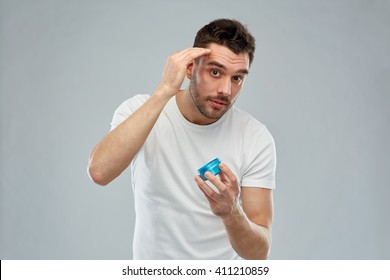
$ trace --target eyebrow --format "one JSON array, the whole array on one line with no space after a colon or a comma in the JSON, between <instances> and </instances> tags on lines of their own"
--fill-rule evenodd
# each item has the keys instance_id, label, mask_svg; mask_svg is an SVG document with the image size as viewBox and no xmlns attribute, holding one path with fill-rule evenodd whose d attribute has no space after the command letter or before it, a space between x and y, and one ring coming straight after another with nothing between
<instances>
[{"instance_id":1,"label":"eyebrow","mask_svg":"<svg viewBox=\"0 0 390 280\"><path fill-rule=\"evenodd\" d=\"M211 61L207 63L207 66L215 66L222 69L227 70L226 66L216 61ZM248 74L249 74L249 73L248 69L241 69L237 71L237 73Z\"/></svg>"}]
</instances>

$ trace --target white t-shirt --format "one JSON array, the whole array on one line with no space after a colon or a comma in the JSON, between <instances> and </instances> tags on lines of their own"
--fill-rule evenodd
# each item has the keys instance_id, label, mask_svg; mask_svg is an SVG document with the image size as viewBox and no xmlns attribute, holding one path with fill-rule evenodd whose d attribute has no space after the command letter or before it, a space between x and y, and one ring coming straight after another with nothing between
<instances>
[{"instance_id":1,"label":"white t-shirt","mask_svg":"<svg viewBox=\"0 0 390 280\"><path fill-rule=\"evenodd\" d=\"M136 219L133 246L133 259L240 259L231 246L225 229L221 219L212 213L208 202L194 180L197 170L211 160L218 157L233 171L242 186L249 187L275 188L275 176L276 158L274 141L266 127L251 116L233 106L221 119L209 125L198 125L188 122L178 109L175 98L171 98L163 110L147 139L131 164L132 182L134 193ZM137 95L121 104L115 112L111 126L112 130L122 122L148 99L149 95Z\"/></svg>"}]
</instances>

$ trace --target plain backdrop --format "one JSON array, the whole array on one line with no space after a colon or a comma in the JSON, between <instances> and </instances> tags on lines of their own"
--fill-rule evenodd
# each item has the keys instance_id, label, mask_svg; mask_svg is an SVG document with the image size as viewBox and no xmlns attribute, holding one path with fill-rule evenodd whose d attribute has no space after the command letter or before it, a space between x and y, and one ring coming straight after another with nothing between
<instances>
[{"instance_id":1,"label":"plain backdrop","mask_svg":"<svg viewBox=\"0 0 390 280\"><path fill-rule=\"evenodd\" d=\"M215 18L235 18L246 24L256 38L257 48L254 62L244 88L236 104L267 125L276 140L278 158L277 187L274 193L275 213L271 259L390 259L389 123L390 85L390 2L385 0L336 0L330 1L308 0L286 1L231 0L166 1L40 0L0 0L0 7L0 228L0 259L131 259L134 218L133 201L129 170L107 187L100 187L91 182L86 172L89 153L108 131L114 110L126 99L136 94L153 92L160 80L166 58L175 51L191 46L197 30Z\"/></svg>"}]
</instances>

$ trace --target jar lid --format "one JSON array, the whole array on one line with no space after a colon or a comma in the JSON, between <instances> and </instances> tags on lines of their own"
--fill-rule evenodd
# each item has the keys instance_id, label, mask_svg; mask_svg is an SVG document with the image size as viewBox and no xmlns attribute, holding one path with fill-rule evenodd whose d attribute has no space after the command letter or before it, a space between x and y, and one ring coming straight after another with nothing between
<instances>
[{"instance_id":1,"label":"jar lid","mask_svg":"<svg viewBox=\"0 0 390 280\"><path fill-rule=\"evenodd\" d=\"M221 162L219 158L216 158L209 162L199 169L198 168L198 173L200 176L204 181L207 181L207 179L204 175L205 172L210 171L214 176L218 175L221 171L219 167L219 165Z\"/></svg>"}]
</instances>

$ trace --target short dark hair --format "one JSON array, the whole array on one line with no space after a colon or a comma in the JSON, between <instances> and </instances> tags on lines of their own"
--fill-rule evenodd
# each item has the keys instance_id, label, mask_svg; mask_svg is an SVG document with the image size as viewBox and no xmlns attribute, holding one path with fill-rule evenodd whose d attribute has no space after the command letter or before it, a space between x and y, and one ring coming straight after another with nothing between
<instances>
[{"instance_id":1,"label":"short dark hair","mask_svg":"<svg viewBox=\"0 0 390 280\"><path fill-rule=\"evenodd\" d=\"M199 47L206 48L210 43L214 43L228 47L232 51L237 54L242 52L248 53L249 57L249 63L251 64L254 58L255 46L255 39L248 30L243 24L236 20L228 19L218 19L211 22L200 29L197 33L194 42L194 47Z\"/></svg>"}]
</instances>

